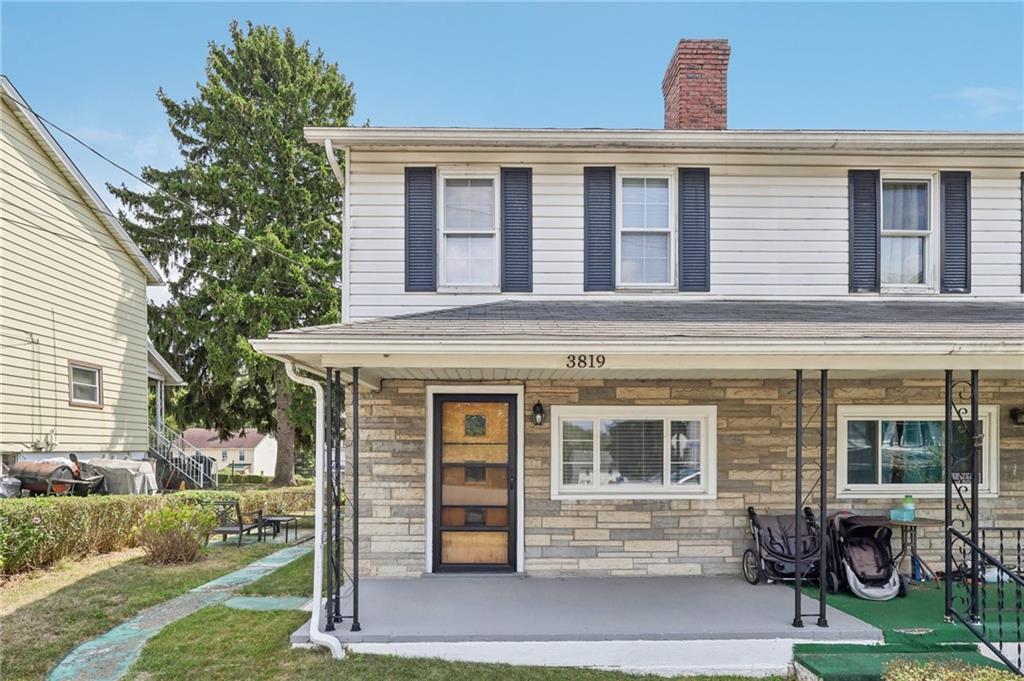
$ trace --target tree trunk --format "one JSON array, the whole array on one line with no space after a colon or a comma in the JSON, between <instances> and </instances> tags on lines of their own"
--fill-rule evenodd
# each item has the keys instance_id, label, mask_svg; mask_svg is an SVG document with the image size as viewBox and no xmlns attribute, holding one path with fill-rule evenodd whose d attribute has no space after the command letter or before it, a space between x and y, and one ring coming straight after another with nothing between
<instances>
[{"instance_id":1,"label":"tree trunk","mask_svg":"<svg viewBox=\"0 0 1024 681\"><path fill-rule=\"evenodd\" d=\"M288 486L294 484L295 444L296 440L295 428L289 418L288 412L292 402L292 397L288 384L283 364L278 363L274 373L275 391L275 412L277 424L277 455L274 478L271 484L275 486Z\"/></svg>"}]
</instances>

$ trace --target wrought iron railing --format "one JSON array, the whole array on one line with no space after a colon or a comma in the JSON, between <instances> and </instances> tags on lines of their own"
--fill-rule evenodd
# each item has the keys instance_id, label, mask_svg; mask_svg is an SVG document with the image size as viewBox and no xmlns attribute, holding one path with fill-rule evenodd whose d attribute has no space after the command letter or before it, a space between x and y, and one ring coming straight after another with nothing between
<instances>
[{"instance_id":1,"label":"wrought iron railing","mask_svg":"<svg viewBox=\"0 0 1024 681\"><path fill-rule=\"evenodd\" d=\"M1008 564L1003 558L1008 555L1020 558L1022 529L986 528L981 535L997 544L995 555L982 544L975 543L969 536L954 528L948 528L953 568L950 614L972 632L992 653L1017 674L1024 674L1024 580L1020 573L1020 563Z\"/></svg>"},{"instance_id":2,"label":"wrought iron railing","mask_svg":"<svg viewBox=\"0 0 1024 681\"><path fill-rule=\"evenodd\" d=\"M212 459L187 442L182 435L164 425L160 427L150 425L149 440L149 449L151 454L165 463L177 475L196 488L217 488L218 482Z\"/></svg>"}]
</instances>

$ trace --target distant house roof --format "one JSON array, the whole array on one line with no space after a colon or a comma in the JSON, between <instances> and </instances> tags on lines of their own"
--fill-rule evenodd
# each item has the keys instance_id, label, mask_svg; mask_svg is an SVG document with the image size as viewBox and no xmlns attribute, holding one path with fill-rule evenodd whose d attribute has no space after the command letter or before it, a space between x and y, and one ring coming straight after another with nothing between
<instances>
[{"instance_id":1,"label":"distant house roof","mask_svg":"<svg viewBox=\"0 0 1024 681\"><path fill-rule=\"evenodd\" d=\"M58 168L79 191L82 196L145 275L148 284L154 285L163 283L160 273L148 260L100 197L51 134L47 127L31 108L6 76L0 75L0 95L9 102L15 114L27 127Z\"/></svg>"},{"instance_id":2,"label":"distant house roof","mask_svg":"<svg viewBox=\"0 0 1024 681\"><path fill-rule=\"evenodd\" d=\"M243 430L225 440L221 439L218 431L210 429L190 428L183 433L184 440L197 449L248 449L253 448L269 436L262 434L251 428Z\"/></svg>"}]
</instances>

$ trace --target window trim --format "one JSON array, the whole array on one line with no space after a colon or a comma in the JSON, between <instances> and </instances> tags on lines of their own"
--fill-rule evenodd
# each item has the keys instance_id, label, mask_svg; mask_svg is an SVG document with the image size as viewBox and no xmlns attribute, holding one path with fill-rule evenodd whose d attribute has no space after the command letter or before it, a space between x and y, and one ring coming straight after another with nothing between
<instances>
[{"instance_id":1,"label":"window trim","mask_svg":"<svg viewBox=\"0 0 1024 681\"><path fill-rule=\"evenodd\" d=\"M663 167L616 167L615 178L615 290L644 291L677 291L678 248L674 245L678 244L677 205L677 170ZM635 283L623 282L621 276L623 222L622 214L623 186L625 179L668 179L668 228L666 232L668 236L668 278L667 282L647 283ZM627 233L646 231L644 230L626 230Z\"/></svg>"},{"instance_id":2,"label":"window trim","mask_svg":"<svg viewBox=\"0 0 1024 681\"><path fill-rule=\"evenodd\" d=\"M879 174L879 220L878 224L879 240L879 282L880 292L901 294L914 293L935 293L939 291L940 269L940 243L941 238L939 226L940 204L939 175L937 171L920 171L882 170ZM885 183L896 183L901 181L913 183L926 182L928 186L928 231L912 230L884 230ZM882 280L881 241L887 237L910 237L923 238L925 242L925 265L924 272L925 280L923 284L887 284Z\"/></svg>"},{"instance_id":3,"label":"window trim","mask_svg":"<svg viewBox=\"0 0 1024 681\"><path fill-rule=\"evenodd\" d=\"M492 167L470 169L466 168L449 168L439 167L437 172L438 184L437 218L438 240L437 256L438 278L437 293L491 293L500 292L501 272L502 263L501 259L500 168ZM495 266L491 282L482 284L448 284L445 257L445 238L447 234L445 220L445 186L448 179L488 179L492 181L494 192L494 230L490 234L493 238L494 262ZM467 235L484 235L484 232L458 231L450 234Z\"/></svg>"},{"instance_id":4,"label":"window trim","mask_svg":"<svg viewBox=\"0 0 1024 681\"><path fill-rule=\"evenodd\" d=\"M70 359L68 362L68 405L75 407L102 409L104 406L103 373L103 367L99 365L78 360ZM74 368L89 370L95 372L97 377L97 401L81 400L75 398L73 389L74 385L73 372Z\"/></svg>"},{"instance_id":5,"label":"window trim","mask_svg":"<svg viewBox=\"0 0 1024 681\"><path fill-rule=\"evenodd\" d=\"M839 405L837 409L836 434L837 460L836 481L836 497L840 499L901 498L909 493L918 498L931 499L944 498L944 484L938 484L849 484L848 479L848 422L860 420L944 420L944 406L913 405ZM979 406L979 417L985 433L982 455L983 483L980 487L979 496L989 498L999 497L999 408L996 404Z\"/></svg>"},{"instance_id":6,"label":"window trim","mask_svg":"<svg viewBox=\"0 0 1024 681\"><path fill-rule=\"evenodd\" d=\"M550 499L555 500L636 500L679 499L717 499L717 405L630 406L612 406L552 405L550 421L551 438L550 477ZM702 484L698 487L676 487L663 483L662 487L653 489L629 488L625 489L575 488L561 484L562 456L562 421L584 419L599 420L609 418L628 419L701 421L702 427L701 469ZM671 453L668 443L671 431L666 428L663 464L667 468Z\"/></svg>"}]
</instances>

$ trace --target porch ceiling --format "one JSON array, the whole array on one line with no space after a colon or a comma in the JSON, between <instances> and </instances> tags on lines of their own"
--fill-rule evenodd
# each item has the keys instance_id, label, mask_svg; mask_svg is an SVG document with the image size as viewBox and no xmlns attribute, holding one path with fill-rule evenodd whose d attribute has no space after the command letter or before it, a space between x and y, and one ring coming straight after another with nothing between
<instances>
[{"instance_id":1,"label":"porch ceiling","mask_svg":"<svg viewBox=\"0 0 1024 681\"><path fill-rule=\"evenodd\" d=\"M390 378L453 380L496 380L596 378L782 377L794 369L831 369L851 377L905 375L911 372L976 369L1012 375L1024 374L1024 301L892 301L846 300L802 301L547 301L530 299L453 308L370 321L288 330L252 342L263 353L319 371L327 367L360 367L368 385ZM585 368L574 367L572 357L585 356Z\"/></svg>"}]
</instances>

